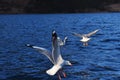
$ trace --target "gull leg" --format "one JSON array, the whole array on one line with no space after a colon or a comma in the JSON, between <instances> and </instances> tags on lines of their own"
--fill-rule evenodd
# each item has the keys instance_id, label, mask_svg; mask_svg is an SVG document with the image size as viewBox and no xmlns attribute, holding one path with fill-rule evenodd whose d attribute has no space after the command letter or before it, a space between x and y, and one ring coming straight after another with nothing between
<instances>
[{"instance_id":1,"label":"gull leg","mask_svg":"<svg viewBox=\"0 0 120 80\"><path fill-rule=\"evenodd\" d=\"M58 75L58 79L61 80L62 80L59 72L56 74Z\"/></svg>"},{"instance_id":2,"label":"gull leg","mask_svg":"<svg viewBox=\"0 0 120 80\"><path fill-rule=\"evenodd\" d=\"M67 77L65 72L62 71L63 76L66 77Z\"/></svg>"},{"instance_id":3,"label":"gull leg","mask_svg":"<svg viewBox=\"0 0 120 80\"><path fill-rule=\"evenodd\" d=\"M60 69L62 74L63 74L64 77L66 77L66 73L62 70L64 69Z\"/></svg>"},{"instance_id":4,"label":"gull leg","mask_svg":"<svg viewBox=\"0 0 120 80\"><path fill-rule=\"evenodd\" d=\"M86 41L86 46L88 46L88 43Z\"/></svg>"},{"instance_id":5,"label":"gull leg","mask_svg":"<svg viewBox=\"0 0 120 80\"><path fill-rule=\"evenodd\" d=\"M86 42L84 42L83 45L86 46L87 46Z\"/></svg>"},{"instance_id":6,"label":"gull leg","mask_svg":"<svg viewBox=\"0 0 120 80\"><path fill-rule=\"evenodd\" d=\"M86 42L83 43L84 46L88 46L88 43Z\"/></svg>"}]
</instances>

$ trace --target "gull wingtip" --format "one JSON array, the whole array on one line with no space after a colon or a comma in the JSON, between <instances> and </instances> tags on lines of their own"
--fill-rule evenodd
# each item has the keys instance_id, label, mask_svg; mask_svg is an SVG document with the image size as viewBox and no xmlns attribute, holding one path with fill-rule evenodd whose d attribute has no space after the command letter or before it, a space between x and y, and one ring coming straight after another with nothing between
<instances>
[{"instance_id":1,"label":"gull wingtip","mask_svg":"<svg viewBox=\"0 0 120 80\"><path fill-rule=\"evenodd\" d=\"M25 46L29 47L33 47L33 45L29 44L25 44Z\"/></svg>"}]
</instances>

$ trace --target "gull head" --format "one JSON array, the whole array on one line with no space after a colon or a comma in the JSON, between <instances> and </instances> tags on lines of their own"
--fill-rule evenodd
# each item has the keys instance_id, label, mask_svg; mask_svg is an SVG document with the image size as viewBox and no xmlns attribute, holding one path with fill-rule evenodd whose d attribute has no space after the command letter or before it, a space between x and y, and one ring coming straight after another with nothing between
<instances>
[{"instance_id":1,"label":"gull head","mask_svg":"<svg viewBox=\"0 0 120 80\"><path fill-rule=\"evenodd\" d=\"M53 31L52 34L53 39L57 38L57 35L55 31Z\"/></svg>"},{"instance_id":2,"label":"gull head","mask_svg":"<svg viewBox=\"0 0 120 80\"><path fill-rule=\"evenodd\" d=\"M65 61L65 65L73 66L72 65L70 61Z\"/></svg>"}]
</instances>

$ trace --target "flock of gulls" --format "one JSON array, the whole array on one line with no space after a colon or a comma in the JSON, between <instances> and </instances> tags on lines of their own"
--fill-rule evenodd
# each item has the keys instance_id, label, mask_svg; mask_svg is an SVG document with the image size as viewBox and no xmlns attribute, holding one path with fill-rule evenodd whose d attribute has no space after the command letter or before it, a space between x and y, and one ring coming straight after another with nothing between
<instances>
[{"instance_id":1,"label":"flock of gulls","mask_svg":"<svg viewBox=\"0 0 120 80\"><path fill-rule=\"evenodd\" d=\"M50 51L42 47L40 47L29 44L25 45L28 47L30 47L37 50L39 52L44 55L53 63L53 67L46 71L47 74L52 76L56 74L58 75L59 80L61 80L61 76L62 74L65 78L66 76L66 75L62 68L63 66L67 65L72 66L71 62L67 60L65 60L63 59L61 53L61 46L64 46L66 42L66 41L68 38L69 37L65 37L63 41L60 37L59 38L56 32L54 31L52 31L52 51ZM78 37L83 38L79 41L83 42L83 45L86 46L88 45L88 41L92 38L88 38L100 30L98 29L96 30L91 32L87 34L80 34L73 32L71 33L74 35Z\"/></svg>"}]
</instances>

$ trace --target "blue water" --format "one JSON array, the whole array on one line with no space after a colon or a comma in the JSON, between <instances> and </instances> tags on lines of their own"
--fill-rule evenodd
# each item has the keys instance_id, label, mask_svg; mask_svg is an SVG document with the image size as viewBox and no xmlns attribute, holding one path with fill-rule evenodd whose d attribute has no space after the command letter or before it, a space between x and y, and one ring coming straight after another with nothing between
<instances>
[{"instance_id":1,"label":"blue water","mask_svg":"<svg viewBox=\"0 0 120 80\"><path fill-rule=\"evenodd\" d=\"M43 55L32 49L25 46L25 44L29 43L34 45L43 47L48 49L51 50L51 36L52 30L56 30L57 34L63 39L66 36L68 36L68 40L66 45L61 50L63 58L67 60L70 60L73 65L74 66L65 66L64 69L67 75L67 79L62 77L62 80L120 80L120 13L92 13L90 14L47 14L25 15L24 14L18 15L0 15L0 80L54 80L58 80L57 75L55 76L50 76L46 74L46 70L47 70L53 66L51 62ZM84 47L81 42L79 42L80 39L75 36L72 35L71 32L83 33L87 33L92 31L96 29L100 29L101 30L90 38L92 38L87 47Z\"/></svg>"}]
</instances>

